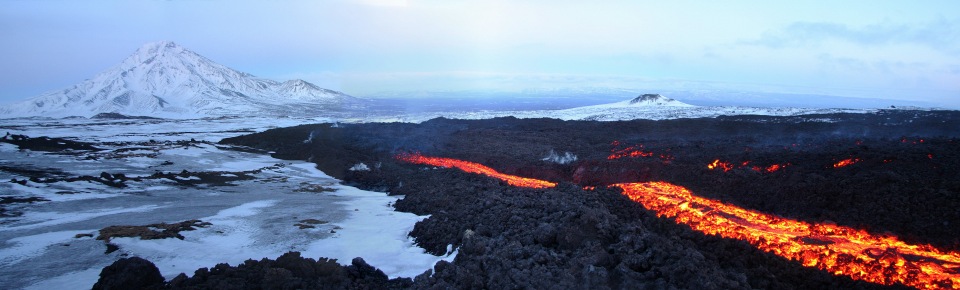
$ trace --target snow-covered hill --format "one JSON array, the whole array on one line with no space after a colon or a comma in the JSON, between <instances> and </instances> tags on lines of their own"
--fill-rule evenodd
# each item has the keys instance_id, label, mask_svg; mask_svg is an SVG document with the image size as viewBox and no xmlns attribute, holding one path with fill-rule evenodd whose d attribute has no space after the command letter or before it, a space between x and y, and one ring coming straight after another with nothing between
<instances>
[{"instance_id":1,"label":"snow-covered hill","mask_svg":"<svg viewBox=\"0 0 960 290\"><path fill-rule=\"evenodd\" d=\"M770 107L720 106L694 106L657 94L644 94L632 99L612 103L557 110L497 111L469 111L429 112L388 116L381 116L364 120L343 120L350 121L389 122L393 121L408 122L422 122L433 118L440 117L459 119L480 119L510 116L521 118L553 118L565 120L580 120L613 121L642 119L655 120L689 118L709 118L721 116L748 115L783 116L792 116L818 114L843 113L864 113L877 111L874 109L818 108ZM826 120L812 119L809 121L830 121Z\"/></svg>"},{"instance_id":2,"label":"snow-covered hill","mask_svg":"<svg viewBox=\"0 0 960 290\"><path fill-rule=\"evenodd\" d=\"M163 41L144 45L118 65L103 72L90 79L62 90L52 91L24 101L0 108L0 117L18 117L37 116L50 117L83 116L87 117L100 113L113 113L180 118L233 115L317 115L329 110L357 104L359 100L340 92L324 89L302 80L279 82L261 78L223 66L180 46L173 42Z\"/></svg>"},{"instance_id":3,"label":"snow-covered hill","mask_svg":"<svg viewBox=\"0 0 960 290\"><path fill-rule=\"evenodd\" d=\"M693 107L693 105L688 104L657 94L643 94L632 99L613 103L590 106L580 107L580 109L588 110L591 109L602 109L625 108L636 108L665 107Z\"/></svg>"}]
</instances>

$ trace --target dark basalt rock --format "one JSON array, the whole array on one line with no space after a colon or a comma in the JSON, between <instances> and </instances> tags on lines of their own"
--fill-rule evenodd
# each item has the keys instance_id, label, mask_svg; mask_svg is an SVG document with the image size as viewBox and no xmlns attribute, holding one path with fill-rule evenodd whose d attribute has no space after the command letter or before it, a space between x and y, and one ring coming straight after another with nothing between
<instances>
[{"instance_id":1,"label":"dark basalt rock","mask_svg":"<svg viewBox=\"0 0 960 290\"><path fill-rule=\"evenodd\" d=\"M97 151L101 149L95 147L90 143L69 140L61 138L52 138L44 136L34 138L24 135L12 135L7 132L7 135L0 137L0 142L10 143L18 146L19 149L24 150L44 151L57 152L68 150Z\"/></svg>"},{"instance_id":2,"label":"dark basalt rock","mask_svg":"<svg viewBox=\"0 0 960 290\"><path fill-rule=\"evenodd\" d=\"M127 289L162 289L164 279L159 270L154 264L147 260L137 257L123 258L104 268L101 272L99 280L93 285L92 289L96 290Z\"/></svg>"},{"instance_id":3,"label":"dark basalt rock","mask_svg":"<svg viewBox=\"0 0 960 290\"><path fill-rule=\"evenodd\" d=\"M97 283L92 289L404 289L412 286L412 280L408 278L389 279L383 272L369 265L361 258L354 258L350 266L341 266L334 260L322 258L318 260L303 258L296 252L289 252L275 259L249 260L235 267L224 264L219 264L210 269L204 268L198 269L191 278L182 273L169 281L165 281L153 263L137 257L121 259L103 270Z\"/></svg>"},{"instance_id":4,"label":"dark basalt rock","mask_svg":"<svg viewBox=\"0 0 960 290\"><path fill-rule=\"evenodd\" d=\"M161 119L156 117L144 116L134 116L126 115L118 113L99 113L91 117L91 119L117 119L122 120L135 119L152 120Z\"/></svg>"}]
</instances>

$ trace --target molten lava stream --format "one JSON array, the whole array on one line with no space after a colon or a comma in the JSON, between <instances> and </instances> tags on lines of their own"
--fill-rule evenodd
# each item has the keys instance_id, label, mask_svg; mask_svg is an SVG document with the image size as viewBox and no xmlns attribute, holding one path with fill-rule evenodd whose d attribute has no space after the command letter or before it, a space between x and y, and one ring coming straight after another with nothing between
<instances>
[{"instance_id":1,"label":"molten lava stream","mask_svg":"<svg viewBox=\"0 0 960 290\"><path fill-rule=\"evenodd\" d=\"M835 168L839 168L848 166L856 163L860 161L862 161L858 158L851 158L849 159L845 159L835 163L833 166Z\"/></svg>"},{"instance_id":2,"label":"molten lava stream","mask_svg":"<svg viewBox=\"0 0 960 290\"><path fill-rule=\"evenodd\" d=\"M828 224L812 224L745 209L713 200L696 196L683 187L664 182L648 182L644 183L621 183L610 186L622 188L623 194L663 217L669 217L698 231L746 241L762 250L790 259L798 260L805 266L818 268L837 275L843 275L859 280L888 285L899 283L918 288L935 289L949 288L960 289L960 253L941 251L929 245L910 245L894 237L873 235L862 230ZM396 158L405 162L461 169L466 172L482 174L503 180L514 186L537 188L555 187L556 183L535 179L504 174L477 163L448 158L428 157L417 154L399 154Z\"/></svg>"},{"instance_id":3,"label":"molten lava stream","mask_svg":"<svg viewBox=\"0 0 960 290\"><path fill-rule=\"evenodd\" d=\"M558 184L548 181L511 175L501 173L489 167L477 163L449 158L435 157L429 157L418 154L413 154L401 153L396 156L397 159L409 163L420 164L452 168L457 168L466 172L480 174L503 180L513 186L532 188L552 188Z\"/></svg>"},{"instance_id":4,"label":"molten lava stream","mask_svg":"<svg viewBox=\"0 0 960 290\"><path fill-rule=\"evenodd\" d=\"M783 257L800 261L804 266L815 267L832 273L870 282L888 285L896 283L901 283L912 287L929 289L960 288L960 253L940 251L930 245L913 245L902 242L895 237L873 235L861 230L829 224L811 224L749 210L693 195L690 191L683 187L664 182L624 183L612 185L621 188L629 198L656 212L659 216L675 218L677 222L685 224L698 231L746 241L763 250Z\"/></svg>"}]
</instances>

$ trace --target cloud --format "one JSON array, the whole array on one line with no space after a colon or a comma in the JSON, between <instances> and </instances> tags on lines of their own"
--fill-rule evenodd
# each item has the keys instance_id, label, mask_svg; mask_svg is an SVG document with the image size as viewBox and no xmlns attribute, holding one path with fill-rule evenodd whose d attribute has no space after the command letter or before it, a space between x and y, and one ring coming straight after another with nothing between
<instances>
[{"instance_id":1,"label":"cloud","mask_svg":"<svg viewBox=\"0 0 960 290\"><path fill-rule=\"evenodd\" d=\"M901 44L909 44L927 47L940 52L952 55L960 55L960 20L950 20L941 19L924 24L914 25L886 23L874 24L861 27L851 27L844 24L828 22L794 22L780 29L766 32L758 39L746 40L739 42L743 44L754 45L772 48L781 48L815 46L827 41L838 41L852 43L867 46L881 46Z\"/></svg>"}]
</instances>

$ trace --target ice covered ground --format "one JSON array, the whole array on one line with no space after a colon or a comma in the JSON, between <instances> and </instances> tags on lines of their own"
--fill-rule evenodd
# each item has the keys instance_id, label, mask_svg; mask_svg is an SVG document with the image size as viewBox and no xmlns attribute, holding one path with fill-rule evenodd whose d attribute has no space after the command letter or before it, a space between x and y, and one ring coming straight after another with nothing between
<instances>
[{"instance_id":1,"label":"ice covered ground","mask_svg":"<svg viewBox=\"0 0 960 290\"><path fill-rule=\"evenodd\" d=\"M501 111L492 110L424 112L393 114L382 114L375 117L366 116L362 121L371 122L410 122L417 123L440 117L455 119L484 119L511 116L519 118L552 118L566 120L615 121L640 119L655 120L690 118L711 118L721 116L747 115L782 116L793 116L813 114L852 113L868 113L877 111L877 109L808 108L719 106L713 107L687 106L618 106L614 103L600 105L579 107L567 109L549 110ZM347 122L358 122L362 119L343 118Z\"/></svg>"},{"instance_id":2,"label":"ice covered ground","mask_svg":"<svg viewBox=\"0 0 960 290\"><path fill-rule=\"evenodd\" d=\"M393 211L392 204L399 198L346 186L315 169L311 163L278 160L265 155L230 150L214 143L223 138L279 127L328 121L324 119L245 119L175 120L0 120L0 133L21 134L33 137L46 136L89 142L104 150L95 152L42 152L19 149L10 144L0 142L0 198L34 199L39 201L6 203L0 219L0 288L67 289L88 288L95 282L101 269L121 257L140 256L153 261L168 279L182 272L192 276L194 270L222 263L238 264L247 259L275 258L288 251L300 251L305 258L330 257L345 263L358 256L392 276L412 277L430 268L440 259L451 260L456 252L440 257L427 254L407 236L415 223L426 217ZM144 240L134 237L114 237L109 241L120 249L106 254L106 241L96 239L100 229L115 225L145 225L198 219L211 225L180 233L184 238ZM140 181L128 180L122 189L91 181L23 182L30 177L39 177L38 181L87 175L96 176L121 173L128 177L146 177L156 173L179 173L184 171L225 177L225 184L205 183L189 184L162 178L145 178ZM173 178L187 181L201 179L187 173ZM235 177L249 174L249 180ZM5 182L14 178L23 183Z\"/></svg>"}]
</instances>

